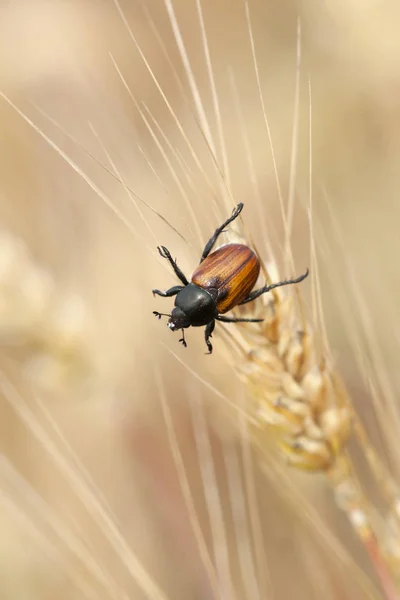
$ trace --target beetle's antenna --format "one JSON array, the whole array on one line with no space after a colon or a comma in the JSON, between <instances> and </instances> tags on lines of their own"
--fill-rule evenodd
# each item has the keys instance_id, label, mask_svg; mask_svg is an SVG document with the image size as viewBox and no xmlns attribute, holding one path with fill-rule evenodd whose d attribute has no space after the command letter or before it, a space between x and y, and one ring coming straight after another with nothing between
<instances>
[{"instance_id":1,"label":"beetle's antenna","mask_svg":"<svg viewBox=\"0 0 400 600\"><path fill-rule=\"evenodd\" d=\"M159 319L161 319L162 316L171 317L171 314L162 313L156 312L158 311L153 311L153 314Z\"/></svg>"},{"instance_id":2,"label":"beetle's antenna","mask_svg":"<svg viewBox=\"0 0 400 600\"><path fill-rule=\"evenodd\" d=\"M187 344L185 339L184 330L183 328L181 329L182 333L182 338L178 340L180 341L178 342L182 342L183 345L186 349L187 345Z\"/></svg>"}]
</instances>

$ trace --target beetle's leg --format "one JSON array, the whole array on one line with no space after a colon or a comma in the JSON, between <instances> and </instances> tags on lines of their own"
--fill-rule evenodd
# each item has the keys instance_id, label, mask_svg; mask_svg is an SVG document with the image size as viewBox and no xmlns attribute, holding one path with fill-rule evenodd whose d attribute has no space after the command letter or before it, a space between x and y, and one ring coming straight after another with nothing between
<instances>
[{"instance_id":1,"label":"beetle's leg","mask_svg":"<svg viewBox=\"0 0 400 600\"><path fill-rule=\"evenodd\" d=\"M159 252L160 256L167 259L171 265L176 275L185 286L189 284L188 280L187 279L184 274L178 266L176 262L172 257L169 251L166 247L162 246L157 247L157 248Z\"/></svg>"},{"instance_id":2,"label":"beetle's leg","mask_svg":"<svg viewBox=\"0 0 400 600\"><path fill-rule=\"evenodd\" d=\"M215 317L218 321L226 323L248 322L261 322L265 320L263 319L241 318L229 317L225 317L221 315L219 315Z\"/></svg>"},{"instance_id":3,"label":"beetle's leg","mask_svg":"<svg viewBox=\"0 0 400 600\"><path fill-rule=\"evenodd\" d=\"M184 331L184 330L182 327L182 338L178 340L180 341L178 342L182 342L183 345L186 349L187 345L185 338Z\"/></svg>"},{"instance_id":4,"label":"beetle's leg","mask_svg":"<svg viewBox=\"0 0 400 600\"><path fill-rule=\"evenodd\" d=\"M309 274L308 268L307 271L296 279L289 280L285 280L274 284L269 285L265 285L264 287L254 291L249 294L243 301L238 304L242 305L254 300L263 294L275 288L291 284L295 284L300 282L304 280Z\"/></svg>"},{"instance_id":5,"label":"beetle's leg","mask_svg":"<svg viewBox=\"0 0 400 600\"><path fill-rule=\"evenodd\" d=\"M174 296L178 294L178 292L182 290L184 286L176 285L178 286L174 286L169 289L165 291L161 291L157 289L152 290L153 295L158 295L164 297L169 297Z\"/></svg>"},{"instance_id":6,"label":"beetle's leg","mask_svg":"<svg viewBox=\"0 0 400 600\"><path fill-rule=\"evenodd\" d=\"M243 203L239 203L233 211L231 216L217 229L215 231L213 235L207 243L203 251L200 263L208 256L215 244L220 234L224 231L225 227L238 217L243 208Z\"/></svg>"},{"instance_id":7,"label":"beetle's leg","mask_svg":"<svg viewBox=\"0 0 400 600\"><path fill-rule=\"evenodd\" d=\"M210 321L206 326L205 333L205 341L208 349L208 353L205 354L211 354L213 350L213 346L209 340L212 336L215 326L215 320Z\"/></svg>"}]
</instances>

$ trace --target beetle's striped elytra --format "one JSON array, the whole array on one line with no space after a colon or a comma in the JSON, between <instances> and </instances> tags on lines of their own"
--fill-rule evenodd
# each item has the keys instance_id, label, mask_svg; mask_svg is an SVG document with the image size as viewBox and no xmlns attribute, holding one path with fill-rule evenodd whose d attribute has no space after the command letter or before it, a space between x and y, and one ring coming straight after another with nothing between
<instances>
[{"instance_id":1,"label":"beetle's striped elytra","mask_svg":"<svg viewBox=\"0 0 400 600\"><path fill-rule=\"evenodd\" d=\"M192 276L192 282L202 288L212 293L215 297L218 313L222 314L226 313L245 299L256 283L260 270L260 263L255 253L247 246L235 243L230 243L219 248L211 254L197 267Z\"/></svg>"}]
</instances>

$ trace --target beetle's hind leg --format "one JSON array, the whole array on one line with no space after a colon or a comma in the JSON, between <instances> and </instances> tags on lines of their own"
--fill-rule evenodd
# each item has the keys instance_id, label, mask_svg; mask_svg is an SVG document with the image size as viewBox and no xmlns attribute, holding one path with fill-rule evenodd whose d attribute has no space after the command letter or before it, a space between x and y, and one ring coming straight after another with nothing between
<instances>
[{"instance_id":1,"label":"beetle's hind leg","mask_svg":"<svg viewBox=\"0 0 400 600\"><path fill-rule=\"evenodd\" d=\"M245 304L254 300L265 293L275 288L287 285L294 284L298 283L304 280L309 274L309 270L307 268L306 272L297 278L289 280L285 280L274 284L269 285L265 285L264 287L254 291L249 294L239 305Z\"/></svg>"},{"instance_id":2,"label":"beetle's hind leg","mask_svg":"<svg viewBox=\"0 0 400 600\"><path fill-rule=\"evenodd\" d=\"M184 285L185 286L189 284L188 280L184 274L178 266L176 262L172 257L168 249L164 246L161 246L157 247L159 253L161 257L167 259L171 265L176 275L179 279Z\"/></svg>"},{"instance_id":3,"label":"beetle's hind leg","mask_svg":"<svg viewBox=\"0 0 400 600\"><path fill-rule=\"evenodd\" d=\"M203 251L200 263L208 256L215 244L220 234L224 231L225 227L238 217L243 208L243 203L239 203L233 211L231 216L217 229L215 231L213 235L209 240L206 245Z\"/></svg>"},{"instance_id":4,"label":"beetle's hind leg","mask_svg":"<svg viewBox=\"0 0 400 600\"><path fill-rule=\"evenodd\" d=\"M157 289L153 289L152 291L153 295L158 295L164 297L170 297L174 296L178 294L178 292L182 290L184 286L176 285L178 286L174 286L169 289L165 291L162 291Z\"/></svg>"},{"instance_id":5,"label":"beetle's hind leg","mask_svg":"<svg viewBox=\"0 0 400 600\"><path fill-rule=\"evenodd\" d=\"M213 346L212 345L209 338L211 338L215 327L215 320L212 320L211 322L206 325L205 334L205 341L208 349L208 353L205 354L211 354L213 350Z\"/></svg>"}]
</instances>

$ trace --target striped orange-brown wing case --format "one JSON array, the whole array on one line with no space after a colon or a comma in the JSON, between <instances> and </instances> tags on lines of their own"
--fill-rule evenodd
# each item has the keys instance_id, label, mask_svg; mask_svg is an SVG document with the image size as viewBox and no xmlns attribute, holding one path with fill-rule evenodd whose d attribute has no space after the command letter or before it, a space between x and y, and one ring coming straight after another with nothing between
<instances>
[{"instance_id":1,"label":"striped orange-brown wing case","mask_svg":"<svg viewBox=\"0 0 400 600\"><path fill-rule=\"evenodd\" d=\"M244 300L255 285L260 269L260 263L255 253L248 246L233 243L222 246L211 254L197 267L192 276L192 282L206 290L217 290L217 309L220 314L227 312Z\"/></svg>"}]
</instances>

